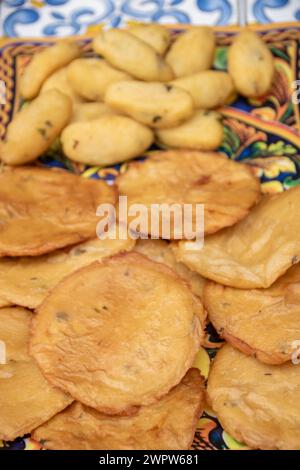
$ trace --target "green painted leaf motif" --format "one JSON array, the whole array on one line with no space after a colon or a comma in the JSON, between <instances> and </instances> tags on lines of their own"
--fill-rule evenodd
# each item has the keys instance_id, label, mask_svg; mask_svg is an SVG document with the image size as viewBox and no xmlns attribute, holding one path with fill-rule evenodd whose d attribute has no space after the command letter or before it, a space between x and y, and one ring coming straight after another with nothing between
<instances>
[{"instance_id":1,"label":"green painted leaf motif","mask_svg":"<svg viewBox=\"0 0 300 470\"><path fill-rule=\"evenodd\" d=\"M283 59L288 63L290 62L290 57L282 50L276 47L271 47L272 54L276 57L279 57Z\"/></svg>"},{"instance_id":2,"label":"green painted leaf motif","mask_svg":"<svg viewBox=\"0 0 300 470\"><path fill-rule=\"evenodd\" d=\"M233 438L227 433L224 430L223 433L223 439L227 446L230 450L239 450L247 447L246 446L246 445L242 443L239 442Z\"/></svg>"},{"instance_id":3,"label":"green painted leaf motif","mask_svg":"<svg viewBox=\"0 0 300 470\"><path fill-rule=\"evenodd\" d=\"M227 126L224 126L224 136L222 144L219 150L224 152L231 157L233 155L234 155L239 148L240 146L240 141L239 137L235 134L231 128Z\"/></svg>"},{"instance_id":4,"label":"green painted leaf motif","mask_svg":"<svg viewBox=\"0 0 300 470\"><path fill-rule=\"evenodd\" d=\"M251 155L254 157L264 156L266 155L267 147L267 143L262 141L256 141L258 142L254 142L251 147Z\"/></svg>"},{"instance_id":5,"label":"green painted leaf motif","mask_svg":"<svg viewBox=\"0 0 300 470\"><path fill-rule=\"evenodd\" d=\"M214 61L214 68L218 70L227 71L228 63L227 58L228 52L228 48L226 47L218 47L216 50Z\"/></svg>"},{"instance_id":6,"label":"green painted leaf motif","mask_svg":"<svg viewBox=\"0 0 300 470\"><path fill-rule=\"evenodd\" d=\"M297 154L296 148L289 144L286 144L282 141L278 141L274 143L267 145L267 143L259 141L254 143L251 148L251 154L255 157L279 156L293 156Z\"/></svg>"},{"instance_id":7,"label":"green painted leaf motif","mask_svg":"<svg viewBox=\"0 0 300 470\"><path fill-rule=\"evenodd\" d=\"M284 113L281 117L280 120L281 122L285 123L288 118L293 115L294 111L293 109L293 105L290 101L287 105L286 111Z\"/></svg>"},{"instance_id":8,"label":"green painted leaf motif","mask_svg":"<svg viewBox=\"0 0 300 470\"><path fill-rule=\"evenodd\" d=\"M231 145L234 150L237 150L241 144L240 139L234 132L231 128L225 126L225 137L226 135Z\"/></svg>"},{"instance_id":9,"label":"green painted leaf motif","mask_svg":"<svg viewBox=\"0 0 300 470\"><path fill-rule=\"evenodd\" d=\"M286 144L282 141L278 141L278 142L269 145L268 150L268 155L283 156L289 156L294 155L298 152L297 151L292 145L288 144Z\"/></svg>"},{"instance_id":10,"label":"green painted leaf motif","mask_svg":"<svg viewBox=\"0 0 300 470\"><path fill-rule=\"evenodd\" d=\"M296 179L294 179L290 176L289 176L284 179L283 184L284 189L289 189L296 186L300 186L300 178Z\"/></svg>"}]
</instances>

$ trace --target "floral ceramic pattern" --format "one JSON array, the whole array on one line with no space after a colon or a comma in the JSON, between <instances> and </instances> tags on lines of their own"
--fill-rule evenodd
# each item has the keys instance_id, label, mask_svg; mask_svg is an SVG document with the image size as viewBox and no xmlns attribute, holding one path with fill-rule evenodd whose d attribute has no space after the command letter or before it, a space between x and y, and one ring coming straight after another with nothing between
<instances>
[{"instance_id":1,"label":"floral ceramic pattern","mask_svg":"<svg viewBox=\"0 0 300 470\"><path fill-rule=\"evenodd\" d=\"M236 1L220 0L119 0L87 0L83 2L79 0L3 0L2 13L3 22L2 26L4 34L8 36L41 36L66 35L82 33L93 25L103 22L110 26L115 27L119 26L130 20L153 22L174 23L198 23L221 24L237 23Z\"/></svg>"},{"instance_id":2,"label":"floral ceramic pattern","mask_svg":"<svg viewBox=\"0 0 300 470\"><path fill-rule=\"evenodd\" d=\"M248 6L248 18L250 22L256 21L260 23L265 23L283 21L300 21L300 4L298 0L247 0Z\"/></svg>"},{"instance_id":3,"label":"floral ceramic pattern","mask_svg":"<svg viewBox=\"0 0 300 470\"><path fill-rule=\"evenodd\" d=\"M97 23L102 22L114 27L119 26L130 20L145 21L149 22L153 21L167 23L184 23L222 25L238 23L238 11L237 4L245 5L245 0L87 0L83 2L79 0L3 0L0 4L0 33L13 37L17 36L26 37L39 36L68 35L82 33ZM264 23L279 21L285 21L300 20L300 6L298 0L247 0L246 5L248 21Z\"/></svg>"},{"instance_id":4,"label":"floral ceramic pattern","mask_svg":"<svg viewBox=\"0 0 300 470\"><path fill-rule=\"evenodd\" d=\"M276 192L285 190L300 183L300 112L299 105L293 104L291 98L293 81L300 78L300 25L295 24L285 25L281 24L276 26L258 26L254 27L264 38L274 54L276 65L276 78L274 86L268 95L259 100L247 100L239 98L231 105L220 110L223 115L225 132L224 140L220 149L230 158L247 163L252 166L260 178L264 192ZM0 106L0 138L4 137L7 125L16 111L22 104L18 91L18 83L16 79L33 53L50 44L53 39L45 39L29 40L4 40L0 46L0 80L5 80L7 87L7 102L5 106ZM222 428L212 410L207 409L198 423L193 445L194 449L212 450L221 449L245 449L246 447L232 439ZM59 142L56 142L51 151L41 158L39 164L62 167L88 177L105 179L108 183L112 183L117 174L126 169L126 163L111 168L97 167L89 167L71 162L62 155ZM194 365L200 369L202 374L207 378L211 361L222 342L212 327L208 324L205 346L199 352ZM214 66L217 70L227 70L227 48L238 28L217 27L216 30L218 45ZM27 437L11 443L0 442L0 450L11 449L41 449L37 443ZM84 52L90 51L91 35L77 38ZM186 29L177 25L174 35L180 33L180 29Z\"/></svg>"}]
</instances>

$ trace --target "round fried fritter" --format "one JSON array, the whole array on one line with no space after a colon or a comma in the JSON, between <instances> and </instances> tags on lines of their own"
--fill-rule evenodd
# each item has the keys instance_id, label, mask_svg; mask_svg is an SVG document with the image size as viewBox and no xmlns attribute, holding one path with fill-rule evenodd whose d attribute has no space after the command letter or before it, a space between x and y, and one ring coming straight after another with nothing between
<instances>
[{"instance_id":1,"label":"round fried fritter","mask_svg":"<svg viewBox=\"0 0 300 470\"><path fill-rule=\"evenodd\" d=\"M190 369L182 381L160 400L149 406L141 407L136 415L123 417L117 416L110 416L100 413L93 409L76 402L67 409L34 431L33 438L43 442L43 446L52 450L152 450L160 449L165 450L185 450L190 448L194 435L197 422L203 411L204 403L204 382L197 369Z\"/></svg>"},{"instance_id":2,"label":"round fried fritter","mask_svg":"<svg viewBox=\"0 0 300 470\"><path fill-rule=\"evenodd\" d=\"M267 288L290 267L300 261L300 221L299 214L300 192L299 186L279 194L264 196L262 200L250 213L246 218L235 225L205 239L203 250L191 249L191 245L187 246L184 241L172 246L175 253L176 259L206 278L222 284L238 288Z\"/></svg>"},{"instance_id":3,"label":"round fried fritter","mask_svg":"<svg viewBox=\"0 0 300 470\"><path fill-rule=\"evenodd\" d=\"M29 328L32 315L28 310L16 307L0 309L0 341L6 345L6 363L0 366L0 439L11 440L28 433L61 411L72 402L71 398L66 394L50 385L44 378L34 360L28 356Z\"/></svg>"},{"instance_id":4,"label":"round fried fritter","mask_svg":"<svg viewBox=\"0 0 300 470\"><path fill-rule=\"evenodd\" d=\"M102 181L88 180L65 171L32 167L8 168L0 174L0 256L28 256L44 254L63 247L90 239L95 237L97 224L96 209L101 203L109 203L114 204L116 197L114 189Z\"/></svg>"},{"instance_id":5,"label":"round fried fritter","mask_svg":"<svg viewBox=\"0 0 300 470\"><path fill-rule=\"evenodd\" d=\"M124 251L129 251L134 247L135 241L128 238L127 240L119 240L107 239L103 240L97 239L80 244L73 247L53 252L49 254L37 257L11 258L0 258L0 299L7 304L14 304L19 305L33 309L39 306L48 294L50 290L69 274L93 262L118 253Z\"/></svg>"},{"instance_id":6,"label":"round fried fritter","mask_svg":"<svg viewBox=\"0 0 300 470\"><path fill-rule=\"evenodd\" d=\"M136 203L145 205L150 213L150 204L178 204L183 208L183 204L192 204L194 209L197 204L204 204L204 230L206 234L213 233L242 219L257 200L260 193L260 184L247 165L240 164L226 158L223 154L205 152L177 151L154 152L146 161L129 163L128 170L116 179L120 194L128 196L128 206ZM170 235L164 233L163 238L175 238L174 222L171 226ZM160 214L160 236L162 236L162 224L166 219L166 215ZM193 209L193 232L196 232L196 211ZM147 232L154 236L153 231L149 220ZM190 235L189 229L185 235Z\"/></svg>"},{"instance_id":7,"label":"round fried fritter","mask_svg":"<svg viewBox=\"0 0 300 470\"><path fill-rule=\"evenodd\" d=\"M31 341L31 351L47 379L64 390L83 403L107 414L131 414L141 405L148 405L165 394L180 381L193 362L203 336L202 318L204 310L199 299L192 294L185 282L166 266L152 261L137 253L125 253L92 264L69 276L51 292L39 309L33 325L33 335Z\"/></svg>"},{"instance_id":8,"label":"round fried fritter","mask_svg":"<svg viewBox=\"0 0 300 470\"><path fill-rule=\"evenodd\" d=\"M300 367L291 363L278 366L264 364L251 357L245 355L226 343L217 354L210 370L207 392L210 403L224 429L233 437L253 448L286 450L293 449L300 450L300 427L299 423L300 407Z\"/></svg>"},{"instance_id":9,"label":"round fried fritter","mask_svg":"<svg viewBox=\"0 0 300 470\"><path fill-rule=\"evenodd\" d=\"M145 240L139 239L136 244L134 250L135 251L142 254L146 256L154 261L165 264L175 271L178 275L184 279L190 284L192 292L196 295L202 299L203 291L205 280L201 276L196 273L189 270L184 264L177 262L175 256L168 243L164 240ZM0 287L1 285L1 277L0 279Z\"/></svg>"},{"instance_id":10,"label":"round fried fritter","mask_svg":"<svg viewBox=\"0 0 300 470\"><path fill-rule=\"evenodd\" d=\"M205 285L204 292L204 301L211 321L220 335L243 352L254 356L263 362L271 364L280 364L290 360L298 347L300 324L300 263L291 268L268 289L259 289L245 290L237 289L210 282Z\"/></svg>"}]
</instances>

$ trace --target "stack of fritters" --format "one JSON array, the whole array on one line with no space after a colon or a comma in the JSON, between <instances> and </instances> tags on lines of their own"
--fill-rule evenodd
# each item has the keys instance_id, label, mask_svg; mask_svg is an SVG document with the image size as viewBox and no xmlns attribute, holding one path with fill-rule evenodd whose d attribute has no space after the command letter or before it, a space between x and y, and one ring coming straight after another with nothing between
<instances>
[{"instance_id":1,"label":"stack of fritters","mask_svg":"<svg viewBox=\"0 0 300 470\"><path fill-rule=\"evenodd\" d=\"M275 73L272 55L261 39L250 31L243 31L233 42L228 55L228 73L214 71L215 36L209 28L194 28L172 40L169 32L160 25L134 25L129 31L115 30L103 31L93 42L95 57L83 57L78 45L64 41L37 54L21 76L21 95L28 102L11 122L0 148L1 161L9 165L22 165L36 160L59 141L65 156L76 162L105 166L140 156L155 142L167 150L148 154L146 161L128 162L112 185L59 170L35 166L3 167L0 174L0 439L10 440L30 432L47 449L189 449L205 403L205 383L198 368L193 367L198 351L204 343L206 315L227 343L219 352L208 377L208 399L226 431L254 448L300 448L300 371L298 364L300 284L299 187L278 195L261 197L259 182L249 167L214 151L224 138L221 117L214 109L232 101L237 93L254 98L268 93ZM148 240L118 239L96 238L97 207L102 204L116 206L118 195L128 197L128 206L143 204L151 218L151 205L164 204L169 207L204 204L204 248L189 239L197 234L199 222L193 210L190 231L179 234L174 221L167 236L163 229L168 221L165 213L160 211L155 234L151 223L134 234Z\"/></svg>"}]
</instances>

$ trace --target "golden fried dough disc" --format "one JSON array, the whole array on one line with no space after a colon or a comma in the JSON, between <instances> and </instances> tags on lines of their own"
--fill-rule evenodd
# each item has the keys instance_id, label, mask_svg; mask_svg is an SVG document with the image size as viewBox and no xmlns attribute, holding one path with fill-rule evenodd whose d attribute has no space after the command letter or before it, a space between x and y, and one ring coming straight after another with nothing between
<instances>
[{"instance_id":1,"label":"golden fried dough disc","mask_svg":"<svg viewBox=\"0 0 300 470\"><path fill-rule=\"evenodd\" d=\"M120 194L128 196L128 206L137 203L145 205L150 211L150 204L180 204L192 204L194 209L197 204L204 204L204 230L206 234L216 232L222 228L233 224L244 217L259 197L260 191L260 184L247 165L240 164L228 159L222 154L208 152L186 151L175 151L153 152L145 162L134 162L129 164L128 170L116 179ZM160 233L161 238L174 238L174 223L170 235ZM193 209L193 231L196 231L196 211ZM167 216L160 214L160 231L162 227L162 222ZM152 227L149 220L148 227L148 232L154 236Z\"/></svg>"},{"instance_id":2,"label":"golden fried dough disc","mask_svg":"<svg viewBox=\"0 0 300 470\"><path fill-rule=\"evenodd\" d=\"M193 440L197 421L203 412L204 402L204 388L203 379L197 369L190 369L182 381L160 400L151 405L142 407L135 416L111 416L100 413L93 409L76 402L67 409L34 431L33 435L34 439L41 441L46 448L56 450L154 450L159 449L182 450L189 449Z\"/></svg>"},{"instance_id":3,"label":"golden fried dough disc","mask_svg":"<svg viewBox=\"0 0 300 470\"><path fill-rule=\"evenodd\" d=\"M33 309L39 306L48 294L51 289L56 285L65 277L75 271L97 260L125 251L129 251L133 248L135 241L128 238L127 240L119 240L107 239L103 240L97 239L80 244L73 247L53 252L49 254L37 257L11 258L0 258L0 298L7 304L12 304L21 305Z\"/></svg>"},{"instance_id":4,"label":"golden fried dough disc","mask_svg":"<svg viewBox=\"0 0 300 470\"><path fill-rule=\"evenodd\" d=\"M203 336L202 318L204 310L199 299L192 294L185 282L166 266L152 261L138 253L125 253L92 264L69 276L51 292L39 309L33 325L33 335L31 341L31 351L44 374L52 383L67 391L75 398L85 404L107 414L129 414L135 411L137 406L150 404L165 394L180 381L193 362Z\"/></svg>"},{"instance_id":5,"label":"golden fried dough disc","mask_svg":"<svg viewBox=\"0 0 300 470\"><path fill-rule=\"evenodd\" d=\"M0 337L1 345L6 344L6 364L0 364L0 439L11 440L28 433L61 411L72 402L71 398L63 392L50 385L42 375L35 361L28 355L29 329L32 313L25 309L15 307L11 308L0 309Z\"/></svg>"},{"instance_id":6,"label":"golden fried dough disc","mask_svg":"<svg viewBox=\"0 0 300 470\"><path fill-rule=\"evenodd\" d=\"M190 285L192 292L196 295L202 298L203 293L203 289L205 281L201 276L196 273L189 270L186 266L181 263L177 262L168 242L161 240L145 240L139 239L136 244L134 250L135 251L142 254L155 261L165 264L175 271L178 275L187 281ZM1 280L0 285L1 287Z\"/></svg>"},{"instance_id":7,"label":"golden fried dough disc","mask_svg":"<svg viewBox=\"0 0 300 470\"><path fill-rule=\"evenodd\" d=\"M203 250L192 250L184 241L172 246L177 260L182 262L190 268L206 278L222 284L238 288L267 288L291 266L300 260L300 220L299 216L300 194L300 187L296 187L285 192L270 196L265 196L262 200L250 213L246 218L237 224L205 239Z\"/></svg>"},{"instance_id":8,"label":"golden fried dough disc","mask_svg":"<svg viewBox=\"0 0 300 470\"><path fill-rule=\"evenodd\" d=\"M278 366L264 364L249 356L245 355L226 343L217 354L210 371L207 390L210 403L224 429L233 437L253 448L286 450L295 449L300 450L300 366L289 363Z\"/></svg>"},{"instance_id":9,"label":"golden fried dough disc","mask_svg":"<svg viewBox=\"0 0 300 470\"><path fill-rule=\"evenodd\" d=\"M32 167L8 168L0 174L0 256L29 256L42 254L95 237L97 224L99 220L96 216L96 208L103 203L115 203L116 197L114 189L102 181L91 180L85 179L65 171Z\"/></svg>"},{"instance_id":10,"label":"golden fried dough disc","mask_svg":"<svg viewBox=\"0 0 300 470\"><path fill-rule=\"evenodd\" d=\"M204 301L211 321L218 332L223 337L235 347L247 354L253 355L263 362L273 364L280 364L290 360L295 350L299 347L300 315L300 263L291 268L268 289L260 289L244 290L227 287L211 282L206 284L204 290Z\"/></svg>"}]
</instances>

